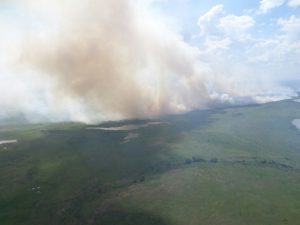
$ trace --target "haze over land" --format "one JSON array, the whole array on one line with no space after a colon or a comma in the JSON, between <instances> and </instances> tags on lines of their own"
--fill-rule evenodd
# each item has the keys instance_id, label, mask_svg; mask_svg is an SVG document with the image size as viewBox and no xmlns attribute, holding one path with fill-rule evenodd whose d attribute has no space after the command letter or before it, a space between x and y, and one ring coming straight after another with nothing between
<instances>
[{"instance_id":1,"label":"haze over land","mask_svg":"<svg viewBox=\"0 0 300 225\"><path fill-rule=\"evenodd\" d=\"M299 80L300 44L299 40L300 30L299 3L295 1L274 1L268 0L237 3L186 0L182 1L121 0L79 1L16 0L14 1L1 1L0 6L0 86L1 90L0 105L1 109L0 116L4 117L21 112L29 120L71 120L89 122L111 119L150 117L167 113L175 113L215 107L222 105L261 103L288 98L296 95L295 90L285 85L281 85L282 81Z\"/></svg>"}]
</instances>

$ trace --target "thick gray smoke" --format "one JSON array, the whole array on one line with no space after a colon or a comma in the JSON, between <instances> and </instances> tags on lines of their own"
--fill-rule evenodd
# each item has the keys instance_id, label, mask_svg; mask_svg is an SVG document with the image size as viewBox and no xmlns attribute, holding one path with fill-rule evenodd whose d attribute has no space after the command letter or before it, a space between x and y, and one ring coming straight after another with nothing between
<instances>
[{"instance_id":1,"label":"thick gray smoke","mask_svg":"<svg viewBox=\"0 0 300 225\"><path fill-rule=\"evenodd\" d=\"M209 99L209 93L205 85L206 77L204 70L199 62L197 49L193 48L184 42L179 35L170 31L156 20L163 20L152 15L145 9L146 3L129 0L105 0L99 1L93 0L86 3L75 1L66 2L65 6L58 4L49 12L50 16L58 15L59 25L58 30L51 42L33 39L26 49L22 58L25 62L35 66L42 73L55 77L58 83L57 97L62 99L66 95L83 98L94 110L109 114L115 114L126 117L141 117L173 112L206 106Z\"/></svg>"},{"instance_id":2,"label":"thick gray smoke","mask_svg":"<svg viewBox=\"0 0 300 225\"><path fill-rule=\"evenodd\" d=\"M181 36L172 30L167 24L166 19L157 13L150 6L153 1L137 0L91 0L87 1L73 0L30 0L24 5L35 20L41 21L33 32L26 34L22 40L18 62L23 67L31 70L51 83L50 100L59 108L70 107L74 102L81 107L80 114L85 114L84 120L107 118L120 118L149 117L165 113L183 112L189 110L206 108L219 104L234 103L236 97L242 99L250 94L243 88L238 88L222 74L212 73L213 69L203 63L199 49L191 46L185 42ZM74 113L70 109L70 114ZM75 115L74 120L78 119Z\"/></svg>"}]
</instances>

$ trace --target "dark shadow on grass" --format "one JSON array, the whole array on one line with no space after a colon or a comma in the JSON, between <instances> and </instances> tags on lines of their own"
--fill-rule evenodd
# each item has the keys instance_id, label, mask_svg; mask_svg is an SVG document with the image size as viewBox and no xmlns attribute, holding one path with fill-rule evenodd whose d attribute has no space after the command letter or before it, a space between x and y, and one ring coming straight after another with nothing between
<instances>
[{"instance_id":1,"label":"dark shadow on grass","mask_svg":"<svg viewBox=\"0 0 300 225\"><path fill-rule=\"evenodd\" d=\"M125 210L121 208L115 207L109 207L111 208L106 208L102 210L99 210L95 216L91 222L90 220L90 224L97 225L171 225L171 223L167 221L163 218L161 216L152 214L148 212L136 210Z\"/></svg>"}]
</instances>

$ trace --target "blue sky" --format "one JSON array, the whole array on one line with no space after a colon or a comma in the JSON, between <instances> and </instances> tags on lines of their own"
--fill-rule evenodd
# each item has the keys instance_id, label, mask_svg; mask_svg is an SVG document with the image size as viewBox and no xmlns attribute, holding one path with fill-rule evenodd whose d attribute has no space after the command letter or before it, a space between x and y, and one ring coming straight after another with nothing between
<instances>
[{"instance_id":1,"label":"blue sky","mask_svg":"<svg viewBox=\"0 0 300 225\"><path fill-rule=\"evenodd\" d=\"M183 23L185 28L189 27L193 27L193 31L196 32L196 23L199 17L204 14L208 11L214 6L220 4L224 5L224 9L227 13L232 14L241 15L246 14L245 11L253 11L252 16L254 16L258 23L268 23L271 19L275 19L281 17L286 18L293 14L299 15L300 11L300 7L289 7L287 1L282 5L269 10L268 13L260 14L254 13L259 10L260 4L259 0L242 1L222 0L177 0L173 1L165 1L156 3L161 10L165 13L173 17L177 18L179 22Z\"/></svg>"},{"instance_id":2,"label":"blue sky","mask_svg":"<svg viewBox=\"0 0 300 225\"><path fill-rule=\"evenodd\" d=\"M157 2L157 6L164 13L175 19L178 24L181 33L186 41L193 45L198 47L205 51L205 44L213 39L220 42L227 39L232 44L228 44L224 54L229 54L234 56L237 63L241 63L248 67L249 64L259 67L269 64L269 70L267 73L275 79L281 80L290 79L300 79L299 51L300 35L300 0L274 0L250 1L210 0L181 0L176 1L169 1ZM198 20L216 6L222 6L221 12L216 13L215 17L207 27L219 27L221 19L228 18L225 22L229 23L230 18L235 18L237 23L243 26L242 21L242 17L252 20L253 24L246 29L243 29L232 26L224 33L208 33L200 35L199 24ZM240 32L250 37L246 40L238 40L232 36L232 32ZM261 73L265 73L268 68L263 68ZM204 26L209 21L202 21ZM225 23L222 28L227 25L230 25Z\"/></svg>"}]
</instances>

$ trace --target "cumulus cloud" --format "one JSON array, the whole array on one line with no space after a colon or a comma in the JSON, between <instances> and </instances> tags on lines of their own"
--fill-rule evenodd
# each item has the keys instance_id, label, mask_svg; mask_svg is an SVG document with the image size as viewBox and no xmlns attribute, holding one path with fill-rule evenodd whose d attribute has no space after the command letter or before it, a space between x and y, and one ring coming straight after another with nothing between
<instances>
[{"instance_id":1,"label":"cumulus cloud","mask_svg":"<svg viewBox=\"0 0 300 225\"><path fill-rule=\"evenodd\" d=\"M223 5L217 5L212 7L209 11L198 19L198 25L200 29L200 36L218 36L222 35L231 36L236 36L245 32L250 28L254 26L255 20L251 16L243 15L240 16L231 14L226 14L223 8Z\"/></svg>"},{"instance_id":2,"label":"cumulus cloud","mask_svg":"<svg viewBox=\"0 0 300 225\"><path fill-rule=\"evenodd\" d=\"M201 16L198 20L198 25L200 29L200 36L205 37L205 45L210 48L210 51L215 50L225 50L229 48L229 46L235 42L243 41L247 39L248 35L248 30L255 25L255 20L250 16L246 15L242 15L226 14L223 5L216 5L210 9L207 13Z\"/></svg>"},{"instance_id":3,"label":"cumulus cloud","mask_svg":"<svg viewBox=\"0 0 300 225\"><path fill-rule=\"evenodd\" d=\"M232 31L241 32L239 31L244 31L248 29L253 26L255 22L253 18L249 16L242 16L230 15L226 15L228 16L222 17L220 23L220 27L229 33Z\"/></svg>"},{"instance_id":4,"label":"cumulus cloud","mask_svg":"<svg viewBox=\"0 0 300 225\"><path fill-rule=\"evenodd\" d=\"M290 0L288 4L290 6L295 8L300 6L300 0Z\"/></svg>"},{"instance_id":5,"label":"cumulus cloud","mask_svg":"<svg viewBox=\"0 0 300 225\"><path fill-rule=\"evenodd\" d=\"M300 37L300 17L298 17L294 15L292 15L287 19L279 18L277 23L280 27L281 31L284 32L286 38L291 41L299 41Z\"/></svg>"},{"instance_id":6,"label":"cumulus cloud","mask_svg":"<svg viewBox=\"0 0 300 225\"><path fill-rule=\"evenodd\" d=\"M223 10L223 5L219 4L211 8L208 12L201 16L198 20L198 25L200 29L200 34L203 35L208 35L217 34L218 32L215 27L215 25L218 21L221 14L222 15L224 11Z\"/></svg>"},{"instance_id":7,"label":"cumulus cloud","mask_svg":"<svg viewBox=\"0 0 300 225\"><path fill-rule=\"evenodd\" d=\"M260 1L259 12L262 13L266 13L270 11L272 9L280 6L284 4L285 2L285 0L262 0Z\"/></svg>"},{"instance_id":8,"label":"cumulus cloud","mask_svg":"<svg viewBox=\"0 0 300 225\"><path fill-rule=\"evenodd\" d=\"M238 16L230 14L221 18L218 27L222 30L229 36L234 36L242 39L244 38L243 36L247 30L254 26L255 22L255 21L252 17L244 15L240 16Z\"/></svg>"},{"instance_id":9,"label":"cumulus cloud","mask_svg":"<svg viewBox=\"0 0 300 225\"><path fill-rule=\"evenodd\" d=\"M211 29L206 29L205 36L202 31L199 33L205 46L201 50L206 60L209 64L214 66L215 70L222 67L219 72L226 71L227 74L236 81L240 79L236 74L242 74L246 77L254 77L259 86L264 82L268 81L270 83L284 79L297 79L299 76L299 66L300 58L298 28L297 17L293 16L287 19L279 19L271 25L277 29L271 31L271 36L264 33L257 32L259 26L266 28L271 24L256 24L255 18L248 15L240 15L228 14L224 11L223 7L219 7L218 13L209 13L210 17L204 16L199 18L213 18L213 24L210 20L198 19L203 22L199 25L200 31L207 26ZM288 66L290 72L286 72ZM276 90L273 87L269 89ZM283 90L278 87L277 90ZM262 99L268 99L266 96ZM211 12L215 10L208 10ZM207 24L204 23L206 20Z\"/></svg>"}]
</instances>

